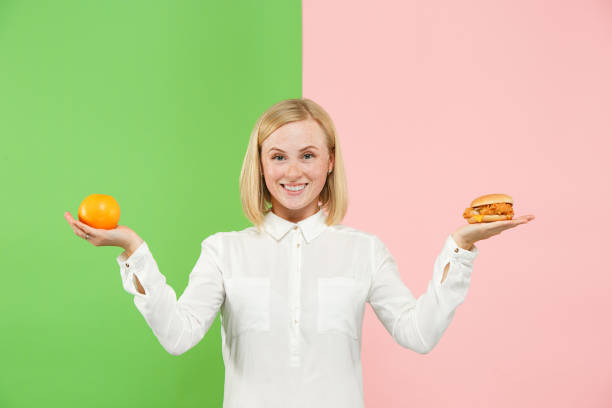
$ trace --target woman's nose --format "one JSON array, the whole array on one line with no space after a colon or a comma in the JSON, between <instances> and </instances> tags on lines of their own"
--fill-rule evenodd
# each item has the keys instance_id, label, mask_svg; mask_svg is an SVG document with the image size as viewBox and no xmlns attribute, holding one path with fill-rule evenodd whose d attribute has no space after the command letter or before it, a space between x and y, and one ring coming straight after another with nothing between
<instances>
[{"instance_id":1,"label":"woman's nose","mask_svg":"<svg viewBox=\"0 0 612 408\"><path fill-rule=\"evenodd\" d=\"M300 174L301 173L301 169L300 169L298 164L290 164L288 167L287 171L287 175L290 176L295 176Z\"/></svg>"}]
</instances>

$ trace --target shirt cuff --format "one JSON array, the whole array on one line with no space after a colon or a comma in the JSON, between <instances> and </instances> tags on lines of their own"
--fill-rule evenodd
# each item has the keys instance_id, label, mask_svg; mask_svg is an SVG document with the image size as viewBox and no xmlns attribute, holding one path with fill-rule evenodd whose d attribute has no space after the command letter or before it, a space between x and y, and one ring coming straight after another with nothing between
<instances>
[{"instance_id":1,"label":"shirt cuff","mask_svg":"<svg viewBox=\"0 0 612 408\"><path fill-rule=\"evenodd\" d=\"M134 280L134 273L137 276L146 293L148 292L146 288L151 286L147 283L148 276L146 267L150 251L145 241L143 241L137 249L127 258L127 251L122 252L116 259L119 266L124 289L134 295L141 296L145 296L137 290Z\"/></svg>"},{"instance_id":2,"label":"shirt cuff","mask_svg":"<svg viewBox=\"0 0 612 408\"><path fill-rule=\"evenodd\" d=\"M444 245L444 253L450 253L452 258L458 259L470 262L474 260L479 253L479 249L474 243L471 250L467 250L459 247L453 238L450 233Z\"/></svg>"},{"instance_id":3,"label":"shirt cuff","mask_svg":"<svg viewBox=\"0 0 612 408\"><path fill-rule=\"evenodd\" d=\"M451 233L447 238L442 251L436 260L434 275L434 283L437 285L447 289L444 296L451 296L446 299L447 304L459 305L465 298L470 283L474 260L480 250L474 245L472 249L468 251L458 246ZM450 265L445 279L443 282L444 271L447 265Z\"/></svg>"}]
</instances>

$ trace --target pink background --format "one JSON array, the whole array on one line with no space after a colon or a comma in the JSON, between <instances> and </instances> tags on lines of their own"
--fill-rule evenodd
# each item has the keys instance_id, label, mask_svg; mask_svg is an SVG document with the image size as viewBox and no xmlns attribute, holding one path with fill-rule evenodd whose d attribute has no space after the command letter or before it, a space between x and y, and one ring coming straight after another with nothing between
<instances>
[{"instance_id":1,"label":"pink background","mask_svg":"<svg viewBox=\"0 0 612 408\"><path fill-rule=\"evenodd\" d=\"M535 220L476 244L481 251L476 260L467 299L459 308L449 328L431 354L420 355L397 345L368 306L364 323L363 360L366 407L612 407L612 332L610 320L612 269L606 255L612 253L610 234L612 103L612 4L604 1L380 1L372 2L303 0L303 94L327 108L338 129L349 178L350 207L343 223L378 235L395 255L404 282L418 298L432 277L434 261L448 235L465 222L460 215L475 196L500 192L515 198L515 215L535 214Z\"/></svg>"}]
</instances>

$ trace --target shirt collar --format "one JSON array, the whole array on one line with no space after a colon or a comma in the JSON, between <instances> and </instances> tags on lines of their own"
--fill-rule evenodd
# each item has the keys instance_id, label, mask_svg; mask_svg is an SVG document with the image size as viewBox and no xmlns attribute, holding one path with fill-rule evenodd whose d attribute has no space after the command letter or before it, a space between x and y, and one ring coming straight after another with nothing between
<instances>
[{"instance_id":1,"label":"shirt collar","mask_svg":"<svg viewBox=\"0 0 612 408\"><path fill-rule=\"evenodd\" d=\"M264 217L263 228L278 241L284 237L291 229L297 226L301 231L307 243L309 243L317 237L327 226L325 223L327 216L320 206L318 212L296 223L293 223L275 214L270 210Z\"/></svg>"}]
</instances>

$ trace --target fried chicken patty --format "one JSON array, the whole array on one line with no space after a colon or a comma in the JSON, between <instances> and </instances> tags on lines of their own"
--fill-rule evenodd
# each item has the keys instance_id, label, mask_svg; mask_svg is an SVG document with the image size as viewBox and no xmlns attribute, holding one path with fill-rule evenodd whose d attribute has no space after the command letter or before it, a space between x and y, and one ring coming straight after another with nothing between
<instances>
[{"instance_id":1,"label":"fried chicken patty","mask_svg":"<svg viewBox=\"0 0 612 408\"><path fill-rule=\"evenodd\" d=\"M479 206L466 208L463 215L464 218L469 218L474 215L493 215L497 214L502 215L506 215L508 214L514 216L513 208L512 204L508 203L496 203L494 204L490 204Z\"/></svg>"}]
</instances>

